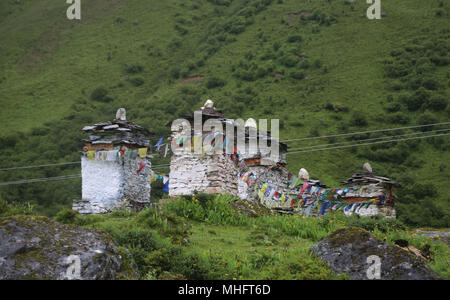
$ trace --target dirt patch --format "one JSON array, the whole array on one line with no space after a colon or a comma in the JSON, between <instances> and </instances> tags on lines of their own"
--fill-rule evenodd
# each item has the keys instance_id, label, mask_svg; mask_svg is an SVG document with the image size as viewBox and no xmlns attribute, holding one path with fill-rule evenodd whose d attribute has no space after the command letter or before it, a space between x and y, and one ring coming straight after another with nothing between
<instances>
[{"instance_id":1,"label":"dirt patch","mask_svg":"<svg viewBox=\"0 0 450 300\"><path fill-rule=\"evenodd\" d=\"M312 12L306 11L299 11L301 12L291 13L285 14L285 17L294 16L307 16L312 14Z\"/></svg>"},{"instance_id":2,"label":"dirt patch","mask_svg":"<svg viewBox=\"0 0 450 300\"><path fill-rule=\"evenodd\" d=\"M192 76L194 77L189 77L185 79L181 82L176 85L196 84L201 84L203 82L204 78L205 77L199 76Z\"/></svg>"},{"instance_id":3,"label":"dirt patch","mask_svg":"<svg viewBox=\"0 0 450 300\"><path fill-rule=\"evenodd\" d=\"M312 12L308 11L299 11L301 12L289 13L284 15L284 16L290 25L291 24L300 21L300 19L304 16L308 16L312 14Z\"/></svg>"},{"instance_id":4,"label":"dirt patch","mask_svg":"<svg viewBox=\"0 0 450 300\"><path fill-rule=\"evenodd\" d=\"M274 78L281 78L283 74L279 72L278 72L274 74Z\"/></svg>"}]
</instances>

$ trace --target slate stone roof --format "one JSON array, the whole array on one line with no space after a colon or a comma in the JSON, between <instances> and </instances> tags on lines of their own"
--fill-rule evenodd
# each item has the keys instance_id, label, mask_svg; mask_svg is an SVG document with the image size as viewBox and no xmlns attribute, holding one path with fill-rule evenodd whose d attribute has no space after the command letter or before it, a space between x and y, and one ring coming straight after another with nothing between
<instances>
[{"instance_id":1,"label":"slate stone roof","mask_svg":"<svg viewBox=\"0 0 450 300\"><path fill-rule=\"evenodd\" d=\"M85 132L90 134L88 139L83 141L93 144L126 144L144 146L150 146L149 136L155 135L151 131L133 122L121 120L112 120L114 121L102 122L89 126L85 126L82 130Z\"/></svg>"},{"instance_id":2,"label":"slate stone roof","mask_svg":"<svg viewBox=\"0 0 450 300\"><path fill-rule=\"evenodd\" d=\"M401 187L400 183L395 182L390 179L386 177L377 176L374 172L365 172L363 173L357 173L355 174L350 178L345 181L341 182L342 185L347 186L359 185L376 184L393 185L391 186Z\"/></svg>"}]
</instances>

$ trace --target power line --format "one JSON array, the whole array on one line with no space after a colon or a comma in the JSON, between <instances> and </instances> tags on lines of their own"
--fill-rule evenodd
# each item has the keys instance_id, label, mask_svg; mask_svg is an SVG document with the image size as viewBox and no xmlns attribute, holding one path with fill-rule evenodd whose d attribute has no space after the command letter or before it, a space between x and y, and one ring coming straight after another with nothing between
<instances>
[{"instance_id":1,"label":"power line","mask_svg":"<svg viewBox=\"0 0 450 300\"><path fill-rule=\"evenodd\" d=\"M61 163L49 164L39 165L25 166L17 167L5 168L1 168L0 171L4 171L20 169L25 169L38 168L54 166L66 165L79 164L80 164L80 161L76 162L71 162Z\"/></svg>"},{"instance_id":2,"label":"power line","mask_svg":"<svg viewBox=\"0 0 450 300\"><path fill-rule=\"evenodd\" d=\"M371 133L380 132L391 131L407 129L419 128L426 127L450 124L450 122L442 122L444 123L439 123L422 125L408 126L409 127L392 128L375 130L359 132L347 133L332 135L325 136L311 137L300 138L281 141L282 142L300 141L305 140L318 139L335 137L344 136L348 136L360 134Z\"/></svg>"},{"instance_id":3,"label":"power line","mask_svg":"<svg viewBox=\"0 0 450 300\"><path fill-rule=\"evenodd\" d=\"M430 133L437 132L441 132L450 130L450 128L446 128L448 129L432 130L434 131L424 132L418 132L391 136L375 138L366 139L358 140L343 142L326 144L322 144L309 147L297 148L291 149L291 151L296 150L305 150L318 148L330 146L346 144L358 142L369 141L380 140L398 137L416 135L424 135Z\"/></svg>"},{"instance_id":4,"label":"power line","mask_svg":"<svg viewBox=\"0 0 450 300\"><path fill-rule=\"evenodd\" d=\"M410 140L427 138L441 136L449 135L450 133L445 133L447 134L442 134L426 136L417 137L402 139L374 142L368 143L358 144L343 146L325 148L321 148L317 149L300 151L293 152L289 152L286 154L293 154L306 152L310 152L326 150L336 149L353 147L369 145L375 144L379 144L391 142L405 141Z\"/></svg>"},{"instance_id":5,"label":"power line","mask_svg":"<svg viewBox=\"0 0 450 300\"><path fill-rule=\"evenodd\" d=\"M70 165L79 164L82 162L80 161L76 162L71 162L61 163L49 164L37 165L25 166L6 168L1 168L0 171L5 171L23 169L39 168L55 166ZM156 165L153 167L164 166L168 166L171 164L164 164L160 165Z\"/></svg>"},{"instance_id":6,"label":"power line","mask_svg":"<svg viewBox=\"0 0 450 300\"><path fill-rule=\"evenodd\" d=\"M81 174L72 174L74 175L70 175L54 177L39 178L22 180L18 181L2 182L1 181L0 186L11 185L15 185L22 184L39 182L50 181L60 180L71 179L80 178L81 176Z\"/></svg>"}]
</instances>

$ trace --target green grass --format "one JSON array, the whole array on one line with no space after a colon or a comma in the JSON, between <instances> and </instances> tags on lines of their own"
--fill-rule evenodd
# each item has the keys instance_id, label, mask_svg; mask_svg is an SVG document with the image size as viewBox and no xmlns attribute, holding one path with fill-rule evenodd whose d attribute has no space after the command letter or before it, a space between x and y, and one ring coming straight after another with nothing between
<instances>
[{"instance_id":1,"label":"green grass","mask_svg":"<svg viewBox=\"0 0 450 300\"><path fill-rule=\"evenodd\" d=\"M148 209L138 213L123 210L104 215L92 215L82 216L70 210L61 211L54 219L59 222L93 228L109 233L118 245L129 250L139 270L141 279L169 279L276 280L348 279L346 275L333 273L325 263L309 251L310 247L337 229L348 227L359 227L367 230L381 240L393 245L397 239L407 240L409 244L419 249L430 247L429 266L442 277L449 279L449 245L439 240L416 235L399 221L380 218L372 218L346 217L340 213L329 214L321 218L310 218L297 215L291 216L274 215L250 218L245 215L241 216L230 208L231 196L206 197L197 199L179 198L164 206L160 211ZM20 207L0 201L0 217L22 214L35 215L31 207Z\"/></svg>"},{"instance_id":2,"label":"green grass","mask_svg":"<svg viewBox=\"0 0 450 300\"><path fill-rule=\"evenodd\" d=\"M142 278L151 279L172 279L176 278L199 279L234 279L238 280L251 279L346 279L345 275L333 274L326 264L309 252L311 246L337 229L351 226L364 228L379 238L393 245L397 239L404 239L420 250L429 244L432 261L428 262L431 268L445 278L449 278L449 245L441 241L415 235L400 222L381 218L348 218L339 213L331 214L321 218L310 218L298 216L263 216L255 218L249 218L229 209L231 198L219 196L203 201L182 198L175 200L169 205L165 205L161 211L145 210L139 214L120 211L108 215L76 216L68 212L58 214L57 220L91 227L108 232L120 245L129 249L139 268ZM217 210L223 213L217 215Z\"/></svg>"},{"instance_id":3,"label":"green grass","mask_svg":"<svg viewBox=\"0 0 450 300\"><path fill-rule=\"evenodd\" d=\"M439 0L382 1L382 9L388 15L380 20L369 20L362 16L367 8L365 1L357 1L352 5L343 0L293 1L252 1L233 0L229 6L216 5L211 1L83 1L82 21L68 21L64 14L68 6L62 1L7 0L0 3L0 94L2 129L0 136L0 158L4 167L77 160L82 146L80 128L94 122L112 119L118 107L126 107L128 118L156 132L155 142L170 131L164 124L199 107L209 98L230 118L279 118L282 124L281 139L415 125L428 113L437 122L448 121L450 108L432 110L425 100L420 108L410 111L400 99L403 93L415 94L416 88L409 86L416 81L435 80L439 87L427 91L434 97L449 98L450 72L448 61L449 37L449 4ZM361 168L362 163L369 160L378 174L390 177L404 185L407 192L400 191L399 215L414 226L448 227L450 223L448 188L450 153L448 149L448 137L434 140L430 139L358 148L311 152L288 155L288 168L295 174L301 166L330 186L335 186ZM72 199L80 197L80 180L62 182L0 187L0 194L8 201L32 202L42 213L53 215L63 207L69 207ZM71 174L79 170L72 168L53 168L44 170L0 172L0 181L5 181ZM390 79L385 62L392 62L397 69L406 64L409 75ZM315 12L304 21L290 23L283 15L301 11ZM92 92L99 87L105 88L112 101L107 103L91 99ZM444 64L426 63L427 68L419 70L414 63L421 58L431 58L441 57ZM437 194L419 195L412 192L420 184L430 186ZM192 76L204 76L204 83L180 85L183 80ZM319 142L290 143L291 148L308 147ZM354 124L355 116L362 117L368 124L360 126ZM398 123L398 112L407 118L404 125ZM386 110L394 104L400 104L399 112ZM296 79L290 75L299 73L304 75L304 79ZM308 68L298 58L304 53ZM418 52L404 50L417 47L423 49ZM273 76L276 72L284 73L280 79ZM129 66L141 67L131 73ZM392 53L403 51L398 59ZM221 85L210 85L217 78ZM378 135L367 135L358 138L372 138ZM328 144L334 141L327 139L319 141ZM349 141L343 137L333 142ZM291 36L302 36L300 42ZM341 108L335 111L326 107Z\"/></svg>"}]
</instances>

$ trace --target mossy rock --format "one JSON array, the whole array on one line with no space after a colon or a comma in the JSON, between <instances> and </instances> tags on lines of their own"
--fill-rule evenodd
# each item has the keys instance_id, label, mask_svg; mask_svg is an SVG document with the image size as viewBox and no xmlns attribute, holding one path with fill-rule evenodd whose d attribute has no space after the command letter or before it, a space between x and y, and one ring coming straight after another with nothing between
<instances>
[{"instance_id":1,"label":"mossy rock","mask_svg":"<svg viewBox=\"0 0 450 300\"><path fill-rule=\"evenodd\" d=\"M110 236L105 233L90 229L86 229L72 225L61 224L45 217L29 216L14 216L12 217L0 218L0 280L9 279L77 279L94 280L133 279L138 278L137 268L131 263L130 255L128 251L117 246ZM79 261L79 274L76 270Z\"/></svg>"},{"instance_id":2,"label":"mossy rock","mask_svg":"<svg viewBox=\"0 0 450 300\"><path fill-rule=\"evenodd\" d=\"M377 279L386 280L431 280L442 279L435 273L434 273L424 260L397 246L392 246L376 238L367 231L359 228L350 227L336 230L311 248L311 251L325 261L336 274L347 274L350 279L357 280ZM374 258L379 258L380 265L380 272L375 271L377 262Z\"/></svg>"},{"instance_id":3,"label":"mossy rock","mask_svg":"<svg viewBox=\"0 0 450 300\"><path fill-rule=\"evenodd\" d=\"M240 214L245 214L249 217L257 217L269 215L273 215L275 213L274 212L261 204L261 203L255 201L251 201L239 199L231 203L232 206L234 210L235 210Z\"/></svg>"}]
</instances>

